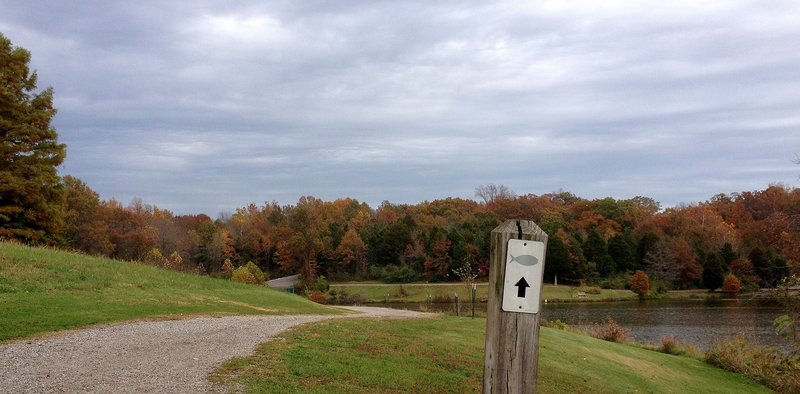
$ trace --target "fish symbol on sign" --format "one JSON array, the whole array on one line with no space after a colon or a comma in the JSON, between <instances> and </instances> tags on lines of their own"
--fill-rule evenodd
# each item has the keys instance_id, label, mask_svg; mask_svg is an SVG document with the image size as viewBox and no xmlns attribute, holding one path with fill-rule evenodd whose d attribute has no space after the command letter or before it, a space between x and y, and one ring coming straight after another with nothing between
<instances>
[{"instance_id":1,"label":"fish symbol on sign","mask_svg":"<svg viewBox=\"0 0 800 394\"><path fill-rule=\"evenodd\" d=\"M511 258L510 262L516 262L524 266L532 266L538 263L538 258L534 256L530 255L524 255L516 256L516 257L510 254L509 255Z\"/></svg>"}]
</instances>

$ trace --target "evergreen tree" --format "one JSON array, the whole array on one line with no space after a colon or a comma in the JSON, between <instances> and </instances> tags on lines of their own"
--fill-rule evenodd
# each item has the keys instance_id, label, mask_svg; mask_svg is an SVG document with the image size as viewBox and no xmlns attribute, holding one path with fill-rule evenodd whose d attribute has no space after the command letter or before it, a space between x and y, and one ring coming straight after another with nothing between
<instances>
[{"instance_id":1,"label":"evergreen tree","mask_svg":"<svg viewBox=\"0 0 800 394\"><path fill-rule=\"evenodd\" d=\"M729 267L731 262L735 260L739 257L735 250L730 242L726 242L720 250L720 254L723 260L724 267L727 268Z\"/></svg>"},{"instance_id":2,"label":"evergreen tree","mask_svg":"<svg viewBox=\"0 0 800 394\"><path fill-rule=\"evenodd\" d=\"M57 142L57 132L51 125L51 121L56 112L53 106L53 92L50 87L36 94L37 74L29 70L30 53L22 48L14 47L4 35L0 34L0 80L2 84L0 91L0 238L9 237L32 242L52 242L58 237L63 186L55 168L64 161L66 146Z\"/></svg>"},{"instance_id":3,"label":"evergreen tree","mask_svg":"<svg viewBox=\"0 0 800 394\"><path fill-rule=\"evenodd\" d=\"M616 264L617 270L622 271L632 270L635 266L636 252L636 246L627 233L625 233L610 238L608 242L608 252L609 254Z\"/></svg>"},{"instance_id":4,"label":"evergreen tree","mask_svg":"<svg viewBox=\"0 0 800 394\"><path fill-rule=\"evenodd\" d=\"M554 236L548 240L546 262L544 275L549 279L553 278L557 276L560 278L567 278L571 272L571 261L567 247L559 236Z\"/></svg>"},{"instance_id":5,"label":"evergreen tree","mask_svg":"<svg viewBox=\"0 0 800 394\"><path fill-rule=\"evenodd\" d=\"M617 270L613 259L609 256L607 244L600 234L595 229L591 229L588 233L588 236L583 248L585 258L589 261L594 262L597 268L598 273L603 276L608 276L612 274Z\"/></svg>"}]
</instances>

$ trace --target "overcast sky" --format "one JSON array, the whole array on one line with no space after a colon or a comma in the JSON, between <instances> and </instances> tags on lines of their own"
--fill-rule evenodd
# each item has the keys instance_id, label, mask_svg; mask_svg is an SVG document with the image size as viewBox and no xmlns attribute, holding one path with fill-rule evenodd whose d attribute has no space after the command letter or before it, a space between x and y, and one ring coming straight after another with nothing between
<instances>
[{"instance_id":1,"label":"overcast sky","mask_svg":"<svg viewBox=\"0 0 800 394\"><path fill-rule=\"evenodd\" d=\"M349 196L376 206L382 201L413 203L447 197L473 198L476 185L502 183L519 194L568 191L585 198L649 196L667 206L704 201L716 194L763 189L773 183L797 186L800 167L793 163L800 151L800 1L569 1L488 2L484 1L75 1L0 0L0 29L15 45L30 49L41 87L53 86L58 114L53 122L69 152L60 172L81 178L104 199L114 198L126 204L136 197L179 214L231 212L250 203L295 203L300 195L311 195L328 200Z\"/></svg>"}]
</instances>

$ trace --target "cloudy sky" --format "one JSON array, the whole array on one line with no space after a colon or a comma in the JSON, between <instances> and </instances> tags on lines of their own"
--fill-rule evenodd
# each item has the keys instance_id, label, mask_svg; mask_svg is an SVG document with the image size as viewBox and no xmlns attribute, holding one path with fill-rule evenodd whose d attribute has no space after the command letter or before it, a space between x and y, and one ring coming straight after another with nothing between
<instances>
[{"instance_id":1,"label":"cloudy sky","mask_svg":"<svg viewBox=\"0 0 800 394\"><path fill-rule=\"evenodd\" d=\"M503 1L127 1L0 0L0 31L15 44L31 51L41 86L53 86L58 113L54 123L69 153L60 173L78 176L102 196L128 203L135 197L180 214L229 212L247 204L276 200L287 205L308 194L328 200L350 196L375 206L381 202L412 203L451 196L473 198L476 185L503 184L520 194L565 190L585 198L649 196L666 206L703 201L718 193L763 189L772 183L799 184L800 167L793 163L800 151L800 1Z\"/></svg>"}]
</instances>

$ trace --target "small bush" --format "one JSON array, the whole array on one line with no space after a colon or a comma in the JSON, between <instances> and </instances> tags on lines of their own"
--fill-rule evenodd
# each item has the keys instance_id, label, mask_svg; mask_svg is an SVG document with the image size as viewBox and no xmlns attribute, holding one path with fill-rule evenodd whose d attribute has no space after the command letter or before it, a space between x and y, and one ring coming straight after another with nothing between
<instances>
[{"instance_id":1,"label":"small bush","mask_svg":"<svg viewBox=\"0 0 800 394\"><path fill-rule=\"evenodd\" d=\"M432 297L432 303L449 303L453 302L453 299L449 296L447 295L437 294Z\"/></svg>"},{"instance_id":2,"label":"small bush","mask_svg":"<svg viewBox=\"0 0 800 394\"><path fill-rule=\"evenodd\" d=\"M662 344L657 350L663 353L675 355L686 356L697 358L701 358L701 353L695 345L691 343L678 341L677 339L671 336L662 338Z\"/></svg>"},{"instance_id":3,"label":"small bush","mask_svg":"<svg viewBox=\"0 0 800 394\"><path fill-rule=\"evenodd\" d=\"M566 323L560 320L557 320L553 322L546 320L542 320L540 325L547 327L556 329L564 331L569 331L571 330L570 326Z\"/></svg>"},{"instance_id":4,"label":"small bush","mask_svg":"<svg viewBox=\"0 0 800 394\"><path fill-rule=\"evenodd\" d=\"M216 278L221 278L231 280L233 272L235 268L231 262L230 259L226 259L223 264L220 271L212 272L210 276Z\"/></svg>"},{"instance_id":5,"label":"small bush","mask_svg":"<svg viewBox=\"0 0 800 394\"><path fill-rule=\"evenodd\" d=\"M327 299L324 293L320 291L316 290L313 290L306 293L308 298L312 301L319 304L327 304Z\"/></svg>"},{"instance_id":6,"label":"small bush","mask_svg":"<svg viewBox=\"0 0 800 394\"><path fill-rule=\"evenodd\" d=\"M420 280L421 277L418 272L405 265L398 266L396 265L388 265L384 267L370 267L370 276L374 279L380 280L389 283L409 283Z\"/></svg>"},{"instance_id":7,"label":"small bush","mask_svg":"<svg viewBox=\"0 0 800 394\"><path fill-rule=\"evenodd\" d=\"M366 303L366 300L359 294L348 294L345 290L336 288L332 288L327 294L327 299L330 304L339 305L357 305Z\"/></svg>"},{"instance_id":8,"label":"small bush","mask_svg":"<svg viewBox=\"0 0 800 394\"><path fill-rule=\"evenodd\" d=\"M303 292L306 294L313 291L317 291L323 293L328 292L330 288L329 284L325 277L320 275L313 281L309 282L305 282L303 286Z\"/></svg>"},{"instance_id":9,"label":"small bush","mask_svg":"<svg viewBox=\"0 0 800 394\"><path fill-rule=\"evenodd\" d=\"M587 294L599 295L602 291L599 287L589 286L582 286L578 288L578 292L583 292Z\"/></svg>"},{"instance_id":10,"label":"small bush","mask_svg":"<svg viewBox=\"0 0 800 394\"><path fill-rule=\"evenodd\" d=\"M264 283L268 279L265 273L251 261L247 261L249 262L244 266L248 271L250 271L253 276L256 280L258 284Z\"/></svg>"},{"instance_id":11,"label":"small bush","mask_svg":"<svg viewBox=\"0 0 800 394\"><path fill-rule=\"evenodd\" d=\"M723 292L730 293L734 294L739 292L741 289L741 284L739 280L736 276L731 273L729 273L725 278L723 282L722 289Z\"/></svg>"},{"instance_id":12,"label":"small bush","mask_svg":"<svg viewBox=\"0 0 800 394\"><path fill-rule=\"evenodd\" d=\"M168 267L169 263L168 259L162 255L161 251L157 248L151 248L146 254L144 259L146 263L159 267Z\"/></svg>"},{"instance_id":13,"label":"small bush","mask_svg":"<svg viewBox=\"0 0 800 394\"><path fill-rule=\"evenodd\" d=\"M611 277L600 279L599 283L599 287L603 289L624 289L630 287L630 279L627 275L623 274L617 274Z\"/></svg>"},{"instance_id":14,"label":"small bush","mask_svg":"<svg viewBox=\"0 0 800 394\"><path fill-rule=\"evenodd\" d=\"M800 393L800 357L797 353L785 354L775 349L759 345L751 338L740 332L735 338L713 344L705 354L705 361L711 364L727 370L742 374L779 392L788 393Z\"/></svg>"},{"instance_id":15,"label":"small bush","mask_svg":"<svg viewBox=\"0 0 800 394\"><path fill-rule=\"evenodd\" d=\"M409 294L407 290L401 285L397 291L394 295L396 297L401 298L405 298L409 296Z\"/></svg>"},{"instance_id":16,"label":"small bush","mask_svg":"<svg viewBox=\"0 0 800 394\"><path fill-rule=\"evenodd\" d=\"M169 268L179 271L183 269L183 259L180 254L176 251L173 251L170 255L168 259L169 264Z\"/></svg>"},{"instance_id":17,"label":"small bush","mask_svg":"<svg viewBox=\"0 0 800 394\"><path fill-rule=\"evenodd\" d=\"M231 279L234 282L248 284L259 284L258 280L252 273L252 272L245 267L239 267L232 272Z\"/></svg>"},{"instance_id":18,"label":"small bush","mask_svg":"<svg viewBox=\"0 0 800 394\"><path fill-rule=\"evenodd\" d=\"M618 324L618 323L609 317L602 324L596 324L589 329L589 334L596 338L612 342L624 342L628 340L629 336L629 332Z\"/></svg>"}]
</instances>

